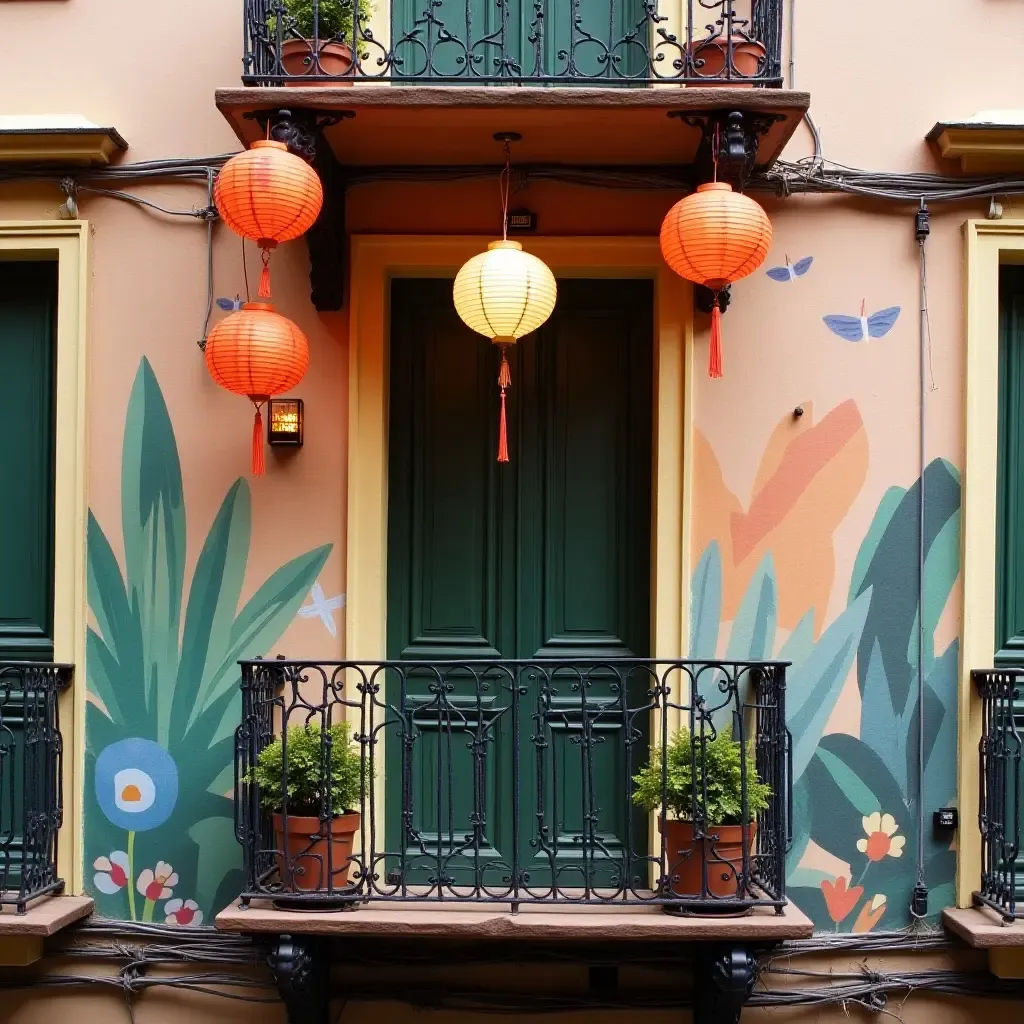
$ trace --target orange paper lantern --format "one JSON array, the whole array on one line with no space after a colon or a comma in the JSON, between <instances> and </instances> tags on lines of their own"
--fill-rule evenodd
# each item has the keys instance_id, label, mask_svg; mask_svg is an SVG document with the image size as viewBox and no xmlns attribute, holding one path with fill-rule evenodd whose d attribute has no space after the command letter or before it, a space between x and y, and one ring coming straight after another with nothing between
<instances>
[{"instance_id":1,"label":"orange paper lantern","mask_svg":"<svg viewBox=\"0 0 1024 1024\"><path fill-rule=\"evenodd\" d=\"M323 205L323 191L319 176L305 161L289 152L285 144L271 140L260 140L253 143L250 149L231 158L218 173L214 188L214 201L221 218L236 233L255 242L263 251L264 270L260 280L259 297L270 298L269 261L269 252L279 244L299 237L311 227L318 217Z\"/></svg>"},{"instance_id":2,"label":"orange paper lantern","mask_svg":"<svg viewBox=\"0 0 1024 1024\"><path fill-rule=\"evenodd\" d=\"M286 392L299 383L308 368L309 358L308 340L297 325L274 311L270 303L250 302L217 324L209 333L204 350L208 371L217 384L234 393L248 397L256 407L252 444L253 460L253 474L258 476L264 474L263 437L261 407L269 397Z\"/></svg>"},{"instance_id":3,"label":"orange paper lantern","mask_svg":"<svg viewBox=\"0 0 1024 1024\"><path fill-rule=\"evenodd\" d=\"M772 241L772 225L762 207L752 199L734 191L728 183L716 181L700 185L695 192L675 204L663 220L660 235L661 251L669 267L683 278L711 289L714 294L709 371L711 377L722 377L721 336L721 315L717 293L727 285L752 273L763 263Z\"/></svg>"}]
</instances>

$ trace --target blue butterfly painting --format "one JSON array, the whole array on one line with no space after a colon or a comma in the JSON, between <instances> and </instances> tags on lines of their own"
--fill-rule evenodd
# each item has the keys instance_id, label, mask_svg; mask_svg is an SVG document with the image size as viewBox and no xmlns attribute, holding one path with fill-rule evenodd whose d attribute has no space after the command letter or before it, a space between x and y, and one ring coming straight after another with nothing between
<instances>
[{"instance_id":1,"label":"blue butterfly painting","mask_svg":"<svg viewBox=\"0 0 1024 1024\"><path fill-rule=\"evenodd\" d=\"M865 304L862 300L860 317L841 315L825 315L823 320L830 330L839 337L850 342L860 342L872 338L880 338L886 335L893 327L900 313L900 306L894 306L883 309L869 316L865 316Z\"/></svg>"},{"instance_id":2,"label":"blue butterfly painting","mask_svg":"<svg viewBox=\"0 0 1024 1024\"><path fill-rule=\"evenodd\" d=\"M231 312L237 311L241 309L243 302L240 297L236 295L235 299L220 297L216 299L217 306L224 311Z\"/></svg>"},{"instance_id":3,"label":"blue butterfly painting","mask_svg":"<svg viewBox=\"0 0 1024 1024\"><path fill-rule=\"evenodd\" d=\"M794 264L790 263L787 253L785 259L785 265L773 267L766 271L767 276L776 282L789 282L806 274L812 265L814 257L810 256L800 259Z\"/></svg>"}]
</instances>

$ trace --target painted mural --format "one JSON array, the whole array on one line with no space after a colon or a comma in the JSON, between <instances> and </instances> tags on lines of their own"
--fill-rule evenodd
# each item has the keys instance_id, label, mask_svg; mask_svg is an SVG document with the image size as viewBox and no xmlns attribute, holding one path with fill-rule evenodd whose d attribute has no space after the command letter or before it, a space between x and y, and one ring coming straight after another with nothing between
<instances>
[{"instance_id":1,"label":"painted mural","mask_svg":"<svg viewBox=\"0 0 1024 1024\"><path fill-rule=\"evenodd\" d=\"M787 689L787 721L793 737L794 838L787 865L791 898L824 930L863 931L906 926L917 872L918 813L921 800L927 812L955 800L957 639L937 652L934 637L959 573L960 483L956 468L937 458L909 488L892 487L883 495L854 563L845 606L826 626L824 620L834 581L833 533L864 485L868 449L857 404L847 400L814 424L810 404L796 422L790 413L780 421L767 443L746 509L724 485L721 468L706 438L697 436L695 543L702 553L692 581L691 653L694 657L749 659L777 657L792 662ZM929 889L929 916L953 902L955 852L925 831L922 876ZM919 793L917 671L923 656L925 711L925 788ZM925 607L917 603L918 500L923 485L925 502ZM835 713L848 688L854 688L860 717ZM924 642L919 652L918 617L924 617Z\"/></svg>"},{"instance_id":2,"label":"painted mural","mask_svg":"<svg viewBox=\"0 0 1024 1024\"><path fill-rule=\"evenodd\" d=\"M332 547L328 544L297 556L272 573L241 606L251 535L251 499L247 482L240 478L230 487L209 530L190 579L186 581L186 506L177 444L166 404L150 363L141 360L125 417L121 472L123 562L119 562L107 534L91 513L88 525L88 599L93 621L87 636L87 730L85 834L88 888L103 916L190 925L206 922L240 890L240 856L233 830L232 786L234 735L240 712L238 660L266 654L273 648L314 586ZM317 611L325 620L332 608Z\"/></svg>"}]
</instances>

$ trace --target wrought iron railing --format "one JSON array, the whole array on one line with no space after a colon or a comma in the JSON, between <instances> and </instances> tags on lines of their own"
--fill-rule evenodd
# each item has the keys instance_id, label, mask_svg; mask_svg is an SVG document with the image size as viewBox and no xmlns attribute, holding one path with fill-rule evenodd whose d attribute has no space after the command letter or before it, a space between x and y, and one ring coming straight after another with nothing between
<instances>
[{"instance_id":1,"label":"wrought iron railing","mask_svg":"<svg viewBox=\"0 0 1024 1024\"><path fill-rule=\"evenodd\" d=\"M250 85L347 83L385 79L398 83L640 85L667 82L694 85L782 85L782 0L317 0L245 0L243 81Z\"/></svg>"},{"instance_id":2,"label":"wrought iron railing","mask_svg":"<svg viewBox=\"0 0 1024 1024\"><path fill-rule=\"evenodd\" d=\"M73 668L69 665L28 662L0 662L0 905L14 905L19 913L24 913L29 902L41 896L63 890L64 882L57 875L57 842L62 820L62 746L58 710L58 694L72 684Z\"/></svg>"},{"instance_id":3,"label":"wrought iron railing","mask_svg":"<svg viewBox=\"0 0 1024 1024\"><path fill-rule=\"evenodd\" d=\"M680 912L785 906L785 863L790 807L784 664L639 660L320 663L258 660L242 663L242 722L236 734L236 835L244 850L244 903L265 897L288 906L386 901L561 904L649 903Z\"/></svg>"},{"instance_id":4,"label":"wrought iron railing","mask_svg":"<svg viewBox=\"0 0 1024 1024\"><path fill-rule=\"evenodd\" d=\"M1024 718L1024 669L973 670L971 677L982 702L982 733L980 743L980 783L979 822L981 837L982 869L980 889L974 894L976 904L989 907L1000 913L1007 922L1018 916L1018 900L1024 894L1020 890L1024 877L1024 865L1020 861L1022 737L1018 727Z\"/></svg>"}]
</instances>

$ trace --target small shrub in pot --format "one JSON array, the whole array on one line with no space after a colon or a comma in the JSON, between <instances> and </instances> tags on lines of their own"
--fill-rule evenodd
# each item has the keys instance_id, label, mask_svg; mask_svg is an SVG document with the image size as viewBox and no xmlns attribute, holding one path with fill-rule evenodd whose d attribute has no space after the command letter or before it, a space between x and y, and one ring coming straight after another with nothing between
<instances>
[{"instance_id":1,"label":"small shrub in pot","mask_svg":"<svg viewBox=\"0 0 1024 1024\"><path fill-rule=\"evenodd\" d=\"M748 825L748 837L752 848L756 838L756 815L767 808L772 790L759 779L752 750L748 750L746 761L746 822L743 818L742 783L743 749L727 728L703 739L694 739L686 728L673 733L665 751L655 748L648 763L634 778L633 801L651 811L661 809L659 824L665 834L671 890L679 896L699 897L704 894L704 864L707 872L707 893L718 898L742 898L747 894L741 882L743 869L744 825ZM695 805L704 835L696 838L693 818Z\"/></svg>"},{"instance_id":2,"label":"small shrub in pot","mask_svg":"<svg viewBox=\"0 0 1024 1024\"><path fill-rule=\"evenodd\" d=\"M325 739L318 723L289 727L286 744L277 736L260 754L246 781L258 785L263 807L272 813L282 885L286 890L311 891L343 888L347 883L354 837L360 826L360 802L363 771L360 748L352 742L349 723L331 725L329 732L330 753L328 773L323 772L323 752ZM287 745L287 817L285 821L284 762Z\"/></svg>"}]
</instances>

